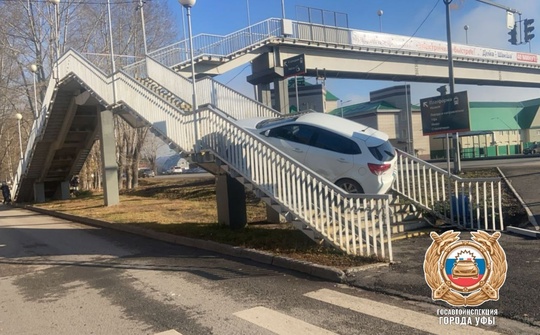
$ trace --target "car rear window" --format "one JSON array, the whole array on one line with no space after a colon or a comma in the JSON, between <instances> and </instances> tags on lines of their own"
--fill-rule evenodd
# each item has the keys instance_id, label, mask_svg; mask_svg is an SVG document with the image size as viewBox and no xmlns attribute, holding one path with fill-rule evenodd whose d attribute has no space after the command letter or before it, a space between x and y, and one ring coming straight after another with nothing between
<instances>
[{"instance_id":1,"label":"car rear window","mask_svg":"<svg viewBox=\"0 0 540 335\"><path fill-rule=\"evenodd\" d=\"M395 156L395 150L393 146L392 146L390 142L387 141L378 146L369 147L369 150L375 158L381 161L388 161L392 160Z\"/></svg>"}]
</instances>

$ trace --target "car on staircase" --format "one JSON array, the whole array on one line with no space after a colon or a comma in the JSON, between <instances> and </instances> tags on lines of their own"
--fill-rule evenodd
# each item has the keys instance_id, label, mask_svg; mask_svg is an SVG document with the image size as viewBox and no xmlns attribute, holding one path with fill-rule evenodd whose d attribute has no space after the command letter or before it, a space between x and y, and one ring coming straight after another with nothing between
<instances>
[{"instance_id":1,"label":"car on staircase","mask_svg":"<svg viewBox=\"0 0 540 335\"><path fill-rule=\"evenodd\" d=\"M275 118L254 118L235 121L238 125L252 132L299 162L343 189L350 193L383 194L389 190L394 180L394 173L397 157L396 151L390 142L387 134L365 125L329 114L313 112Z\"/></svg>"}]
</instances>

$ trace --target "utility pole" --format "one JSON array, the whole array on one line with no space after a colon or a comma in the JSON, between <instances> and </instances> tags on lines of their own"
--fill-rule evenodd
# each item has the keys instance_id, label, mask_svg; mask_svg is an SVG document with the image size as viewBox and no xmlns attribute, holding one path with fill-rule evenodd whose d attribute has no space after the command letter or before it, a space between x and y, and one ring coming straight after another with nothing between
<instances>
[{"instance_id":1,"label":"utility pole","mask_svg":"<svg viewBox=\"0 0 540 335\"><path fill-rule=\"evenodd\" d=\"M476 1L490 5L496 7L503 9L504 9L508 12L509 12L520 15L522 14L521 12L515 9L506 6L500 5L502 4L495 3L491 1L485 0L476 0Z\"/></svg>"}]
</instances>

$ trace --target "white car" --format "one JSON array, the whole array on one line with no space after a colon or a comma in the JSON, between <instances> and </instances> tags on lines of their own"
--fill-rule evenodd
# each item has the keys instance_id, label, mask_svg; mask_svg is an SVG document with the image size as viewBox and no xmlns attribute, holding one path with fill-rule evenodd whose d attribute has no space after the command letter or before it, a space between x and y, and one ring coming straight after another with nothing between
<instances>
[{"instance_id":1,"label":"white car","mask_svg":"<svg viewBox=\"0 0 540 335\"><path fill-rule=\"evenodd\" d=\"M170 168L167 171L168 174L181 174L185 172L187 170L179 166L174 166Z\"/></svg>"},{"instance_id":2,"label":"white car","mask_svg":"<svg viewBox=\"0 0 540 335\"><path fill-rule=\"evenodd\" d=\"M382 132L359 123L328 114L313 112L305 114L276 118L255 118L236 121L239 125L263 138L268 142L298 161L350 193L383 194L388 191L394 180L394 172L397 156L394 148L388 140L388 135Z\"/></svg>"}]
</instances>

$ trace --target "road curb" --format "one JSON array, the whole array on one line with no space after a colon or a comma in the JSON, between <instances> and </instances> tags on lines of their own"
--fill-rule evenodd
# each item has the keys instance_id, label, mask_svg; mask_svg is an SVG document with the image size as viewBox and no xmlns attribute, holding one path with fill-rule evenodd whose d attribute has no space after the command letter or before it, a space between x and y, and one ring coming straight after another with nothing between
<instances>
[{"instance_id":1,"label":"road curb","mask_svg":"<svg viewBox=\"0 0 540 335\"><path fill-rule=\"evenodd\" d=\"M242 258L264 264L271 265L307 274L324 280L341 283L345 283L347 277L346 273L353 269L358 272L362 267L351 268L344 271L335 267L325 266L291 258L277 255L268 252L228 245L212 241L197 239L149 230L144 228L121 224L116 224L105 221L58 212L29 205L15 204L12 206L71 221L97 227L121 231L173 244L196 248L238 258Z\"/></svg>"}]
</instances>

